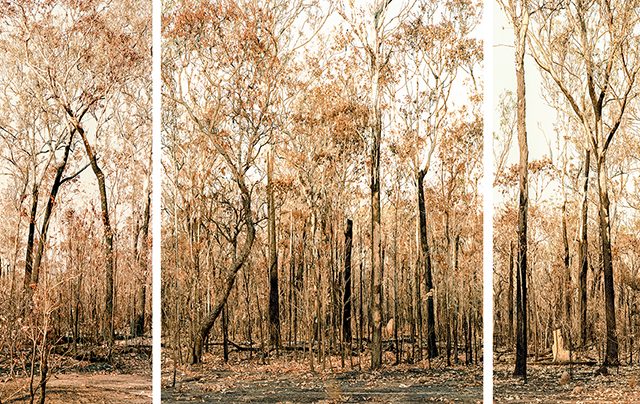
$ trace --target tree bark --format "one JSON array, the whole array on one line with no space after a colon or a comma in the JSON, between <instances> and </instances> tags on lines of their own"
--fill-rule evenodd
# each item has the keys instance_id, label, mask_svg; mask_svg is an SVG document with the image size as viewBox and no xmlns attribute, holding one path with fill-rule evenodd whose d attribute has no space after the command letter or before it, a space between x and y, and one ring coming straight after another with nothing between
<instances>
[{"instance_id":1,"label":"tree bark","mask_svg":"<svg viewBox=\"0 0 640 404\"><path fill-rule=\"evenodd\" d=\"M382 259L381 236L380 166L380 149L382 133L382 112L380 103L380 76L381 64L379 58L380 45L377 31L376 29L375 50L371 62L373 71L372 80L372 106L373 120L371 128L372 136L370 187L371 193L371 269L372 277L371 304L372 337L371 368L376 370L382 366ZM379 14L382 9L376 13L375 23L377 28Z\"/></svg>"},{"instance_id":2,"label":"tree bark","mask_svg":"<svg viewBox=\"0 0 640 404\"><path fill-rule=\"evenodd\" d=\"M523 4L520 19L514 18L513 23L516 32L515 41L516 78L517 89L516 93L517 103L517 129L519 152L519 191L518 214L518 269L516 303L516 356L514 376L522 376L526 381L527 369L527 285L527 227L528 205L528 152L526 122L525 73L524 57L529 18L527 7Z\"/></svg>"},{"instance_id":3,"label":"tree bark","mask_svg":"<svg viewBox=\"0 0 640 404\"><path fill-rule=\"evenodd\" d=\"M513 263L513 244L511 241L509 245L508 280L508 294L507 298L508 312L508 343L512 345L514 338L514 330L513 326L514 322L514 301L513 296L514 292L514 288Z\"/></svg>"},{"instance_id":4,"label":"tree bark","mask_svg":"<svg viewBox=\"0 0 640 404\"><path fill-rule=\"evenodd\" d=\"M564 255L563 254L564 274L564 289L563 287L564 295L564 316L565 322L568 327L571 317L571 297L572 293L571 286L570 258L569 247L567 232L566 207L566 194L562 207L562 231Z\"/></svg>"},{"instance_id":5,"label":"tree bark","mask_svg":"<svg viewBox=\"0 0 640 404\"><path fill-rule=\"evenodd\" d=\"M424 188L424 178L426 174L425 170L420 170L417 175L418 195L419 225L419 231L421 263L424 267L425 275L425 282L427 297L427 353L429 358L434 358L438 356L436 340L435 320L434 299L434 290L432 274L430 248L428 242L426 228L426 214Z\"/></svg>"},{"instance_id":6,"label":"tree bark","mask_svg":"<svg viewBox=\"0 0 640 404\"><path fill-rule=\"evenodd\" d=\"M344 274L344 285L342 327L343 329L343 340L347 343L351 343L352 339L351 321L352 311L352 303L351 299L352 294L351 287L352 283L351 278L351 260L352 254L353 228L353 222L351 219L347 219L347 224L345 234L345 251Z\"/></svg>"},{"instance_id":7,"label":"tree bark","mask_svg":"<svg viewBox=\"0 0 640 404\"><path fill-rule=\"evenodd\" d=\"M581 206L581 219L580 228L581 232L580 237L578 263L579 261L579 277L580 299L580 324L581 346L586 346L588 337L587 310L587 285L588 263L588 208L588 185L590 166L590 151L588 147L585 148L585 157L583 171L584 175L583 184L583 194Z\"/></svg>"},{"instance_id":8,"label":"tree bark","mask_svg":"<svg viewBox=\"0 0 640 404\"><path fill-rule=\"evenodd\" d=\"M228 363L229 357L229 347L228 324L228 307L229 306L225 305L222 311L222 323L223 345L223 357L224 363Z\"/></svg>"},{"instance_id":9,"label":"tree bark","mask_svg":"<svg viewBox=\"0 0 640 404\"><path fill-rule=\"evenodd\" d=\"M147 250L150 215L150 208L151 196L148 190L146 200L142 227L141 230L141 246L137 254L137 262L144 275L147 271ZM145 325L146 303L146 287L147 289L146 280L143 278L140 283L138 291L138 297L137 302L138 306L136 310L137 315L135 325L135 335L140 336L144 334Z\"/></svg>"},{"instance_id":10,"label":"tree bark","mask_svg":"<svg viewBox=\"0 0 640 404\"><path fill-rule=\"evenodd\" d=\"M102 219L103 224L105 256L106 260L105 269L106 288L105 295L105 309L106 315L103 333L106 337L107 342L109 347L113 346L114 339L113 306L113 293L114 263L113 240L113 232L111 227L108 206L108 199L106 189L106 182L104 174L97 161L97 157L86 136L84 129L71 112L69 116L73 119L76 130L80 135L84 145L90 164L98 183L98 187L100 195Z\"/></svg>"},{"instance_id":11,"label":"tree bark","mask_svg":"<svg viewBox=\"0 0 640 404\"><path fill-rule=\"evenodd\" d=\"M38 188L35 184L32 189L32 197L31 210L29 218L29 223L26 249L25 266L24 287L28 297L29 299L32 294L32 290L31 286L33 269L33 254L36 223L36 218L38 202Z\"/></svg>"},{"instance_id":12,"label":"tree bark","mask_svg":"<svg viewBox=\"0 0 640 404\"><path fill-rule=\"evenodd\" d=\"M613 267L610 234L609 199L608 195L607 176L604 151L598 158L597 170L598 178L599 208L599 222L602 253L604 283L605 305L606 335L606 348L604 362L604 366L611 365L615 366L619 365L618 348L618 342L616 328L614 287L613 276Z\"/></svg>"},{"instance_id":13,"label":"tree bark","mask_svg":"<svg viewBox=\"0 0 640 404\"><path fill-rule=\"evenodd\" d=\"M70 151L73 140L73 136L76 130L72 129L69 141L65 147L63 158L61 162L56 169L56 172L45 210L43 221L40 232L40 238L33 264L33 270L31 274L31 282L33 285L37 285L39 280L39 271L43 255L47 237L51 214L55 205L55 201L60 187L64 181L62 177L67 164Z\"/></svg>"},{"instance_id":14,"label":"tree bark","mask_svg":"<svg viewBox=\"0 0 640 404\"><path fill-rule=\"evenodd\" d=\"M267 161L267 194L268 216L269 261L269 334L270 344L277 348L280 346L280 329L279 306L278 261L276 239L276 229L275 206L273 184L273 149L268 154Z\"/></svg>"}]
</instances>

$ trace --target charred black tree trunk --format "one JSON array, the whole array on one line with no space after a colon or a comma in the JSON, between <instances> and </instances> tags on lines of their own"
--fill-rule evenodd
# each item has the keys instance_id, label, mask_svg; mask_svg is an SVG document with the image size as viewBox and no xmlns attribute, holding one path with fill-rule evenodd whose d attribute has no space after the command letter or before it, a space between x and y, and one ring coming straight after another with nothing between
<instances>
[{"instance_id":1,"label":"charred black tree trunk","mask_svg":"<svg viewBox=\"0 0 640 404\"><path fill-rule=\"evenodd\" d=\"M69 141L65 147L63 158L59 165L56 168L56 172L47 203L40 232L40 238L33 263L33 271L31 275L31 283L37 285L39 281L39 273L47 237L50 220L60 186L65 182L75 177L76 174L67 178L63 178L63 176L68 160L75 130L73 128L70 135Z\"/></svg>"},{"instance_id":2,"label":"charred black tree trunk","mask_svg":"<svg viewBox=\"0 0 640 404\"><path fill-rule=\"evenodd\" d=\"M229 357L229 348L228 325L228 309L226 303L222 313L222 323L223 345L223 359L225 363L228 363Z\"/></svg>"},{"instance_id":3,"label":"charred black tree trunk","mask_svg":"<svg viewBox=\"0 0 640 404\"><path fill-rule=\"evenodd\" d=\"M605 366L615 366L619 365L618 349L618 342L616 329L615 306L612 253L611 248L610 231L609 200L608 196L607 177L604 153L598 157L598 174L599 210L599 220L603 267L605 303L606 341L606 348L604 362Z\"/></svg>"},{"instance_id":4,"label":"charred black tree trunk","mask_svg":"<svg viewBox=\"0 0 640 404\"><path fill-rule=\"evenodd\" d=\"M586 346L588 338L587 307L587 285L588 263L588 234L587 230L588 204L588 183L590 167L590 151L587 147L585 151L585 157L583 171L584 175L583 186L583 196L581 210L581 222L580 227L581 231L580 238L578 262L579 260L579 277L580 299L580 330L581 346Z\"/></svg>"},{"instance_id":5,"label":"charred black tree trunk","mask_svg":"<svg viewBox=\"0 0 640 404\"><path fill-rule=\"evenodd\" d=\"M147 197L145 205L144 216L141 231L141 245L138 250L138 264L141 269L143 274L147 274L147 261L148 239L150 215L150 207L151 197L150 192L147 192ZM135 325L136 336L144 335L145 325L147 291L146 277L141 280L138 291L138 298L137 300L138 306L136 310L137 315Z\"/></svg>"},{"instance_id":6,"label":"charred black tree trunk","mask_svg":"<svg viewBox=\"0 0 640 404\"><path fill-rule=\"evenodd\" d=\"M517 129L519 152L519 191L518 214L518 262L517 269L518 273L516 289L516 355L514 376L522 376L526 381L527 369L527 335L528 331L527 314L527 227L528 205L528 152L526 122L525 73L524 57L529 17L528 10L525 8L519 17L514 18L513 24L516 29L515 47L516 51L516 72L517 90L516 94L517 104Z\"/></svg>"},{"instance_id":7,"label":"charred black tree trunk","mask_svg":"<svg viewBox=\"0 0 640 404\"><path fill-rule=\"evenodd\" d=\"M562 231L564 255L563 257L564 271L564 317L566 325L568 326L571 318L571 301L572 293L571 282L570 257L567 231L566 208L566 195L562 207Z\"/></svg>"},{"instance_id":8,"label":"charred black tree trunk","mask_svg":"<svg viewBox=\"0 0 640 404\"><path fill-rule=\"evenodd\" d=\"M424 183L425 171L420 170L417 177L418 189L419 228L421 253L421 262L424 266L425 274L425 282L427 297L427 352L429 358L434 358L438 356L436 341L434 298L434 291L432 275L431 260L430 251L427 237L426 226L426 212L424 196Z\"/></svg>"},{"instance_id":9,"label":"charred black tree trunk","mask_svg":"<svg viewBox=\"0 0 640 404\"><path fill-rule=\"evenodd\" d=\"M102 220L103 224L104 238L104 245L106 262L105 275L106 286L105 297L105 309L106 315L103 333L110 348L113 344L114 340L114 325L113 321L114 315L113 295L114 281L114 261L113 232L111 226L108 205L108 198L106 188L106 180L103 172L98 163L96 154L89 142L82 126L78 122L76 129L82 139L90 164L98 183L98 187L100 195Z\"/></svg>"},{"instance_id":10,"label":"charred black tree trunk","mask_svg":"<svg viewBox=\"0 0 640 404\"><path fill-rule=\"evenodd\" d=\"M351 270L352 244L353 238L353 222L351 219L347 219L347 225L345 233L345 251L344 274L344 285L342 327L343 329L343 338L346 343L351 343L352 339L351 321L352 311Z\"/></svg>"},{"instance_id":11,"label":"charred black tree trunk","mask_svg":"<svg viewBox=\"0 0 640 404\"><path fill-rule=\"evenodd\" d=\"M32 192L32 197L31 210L29 218L29 222L27 242L26 250L25 265L24 288L30 298L32 289L31 287L33 267L33 254L36 223L36 218L38 202L38 187L34 185Z\"/></svg>"},{"instance_id":12,"label":"charred black tree trunk","mask_svg":"<svg viewBox=\"0 0 640 404\"><path fill-rule=\"evenodd\" d=\"M273 150L268 155L267 180L268 227L269 249L269 331L270 344L277 348L280 346L280 329L279 306L278 261L276 239L276 228L275 207L273 183Z\"/></svg>"},{"instance_id":13,"label":"charred black tree trunk","mask_svg":"<svg viewBox=\"0 0 640 404\"><path fill-rule=\"evenodd\" d=\"M510 242L509 247L508 278L508 294L507 298L508 312L508 325L507 330L508 336L507 340L510 345L513 343L514 337L514 330L513 326L514 322L514 312L513 307L514 301L513 296L514 292L514 288L513 265L513 244L514 243Z\"/></svg>"}]
</instances>

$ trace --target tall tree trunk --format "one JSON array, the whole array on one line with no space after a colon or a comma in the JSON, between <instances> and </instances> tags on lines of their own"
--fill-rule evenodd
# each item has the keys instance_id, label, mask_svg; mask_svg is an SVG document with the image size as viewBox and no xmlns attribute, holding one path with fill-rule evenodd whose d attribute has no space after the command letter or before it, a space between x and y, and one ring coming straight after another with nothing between
<instances>
[{"instance_id":1,"label":"tall tree trunk","mask_svg":"<svg viewBox=\"0 0 640 404\"><path fill-rule=\"evenodd\" d=\"M343 340L348 343L351 343L352 339L351 321L352 311L352 303L351 298L352 294L351 287L352 282L351 279L351 260L352 254L353 228L353 222L351 219L347 219L347 224L345 234L345 250L344 273L344 285L342 327L343 329Z\"/></svg>"},{"instance_id":2,"label":"tall tree trunk","mask_svg":"<svg viewBox=\"0 0 640 404\"><path fill-rule=\"evenodd\" d=\"M382 115L379 90L380 80L380 63L377 52L372 61L373 74L372 87L373 113L372 138L371 161L371 181L370 185L371 193L371 267L372 279L371 302L372 337L371 362L371 369L379 369L382 364L382 259L381 236L381 212L380 189L380 148L382 132ZM379 46L377 37L376 39L376 52Z\"/></svg>"},{"instance_id":3,"label":"tall tree trunk","mask_svg":"<svg viewBox=\"0 0 640 404\"><path fill-rule=\"evenodd\" d=\"M616 328L614 287L613 276L613 267L610 234L609 200L608 193L607 176L604 151L598 158L597 170L598 178L599 208L599 222L602 253L604 283L605 305L606 335L606 348L604 360L604 365L619 365L618 348L618 342Z\"/></svg>"},{"instance_id":4,"label":"tall tree trunk","mask_svg":"<svg viewBox=\"0 0 640 404\"><path fill-rule=\"evenodd\" d=\"M432 274L430 250L427 237L426 226L426 214L424 190L424 178L426 174L425 170L420 170L417 175L418 195L419 225L420 253L421 263L424 267L425 275L425 282L427 297L427 352L430 359L438 356L438 352L436 343L434 297L434 289L433 285Z\"/></svg>"},{"instance_id":5,"label":"tall tree trunk","mask_svg":"<svg viewBox=\"0 0 640 404\"><path fill-rule=\"evenodd\" d=\"M398 295L398 220L399 186L399 175L398 177L398 182L394 193L396 199L395 203L394 216L393 245L393 317L394 321L393 336L396 354L396 359L395 363L396 365L400 363L402 358L402 353L401 344L398 337L398 330L402 325L400 321L399 307L400 303Z\"/></svg>"},{"instance_id":6,"label":"tall tree trunk","mask_svg":"<svg viewBox=\"0 0 640 404\"><path fill-rule=\"evenodd\" d=\"M228 305L225 305L222 311L222 323L223 345L223 357L224 363L228 363L229 357L229 346L228 323Z\"/></svg>"},{"instance_id":7,"label":"tall tree trunk","mask_svg":"<svg viewBox=\"0 0 640 404\"><path fill-rule=\"evenodd\" d=\"M145 204L143 223L141 229L141 239L140 246L137 250L137 263L143 274L137 293L138 293L136 313L135 330L135 335L138 336L144 335L145 323L147 288L146 281L147 263L148 238L150 215L150 206L151 200L150 187L149 187Z\"/></svg>"},{"instance_id":8,"label":"tall tree trunk","mask_svg":"<svg viewBox=\"0 0 640 404\"><path fill-rule=\"evenodd\" d=\"M289 334L288 337L289 345L292 345L294 333L293 334L294 314L294 309L297 305L294 295L295 274L296 260L295 262L294 242L293 215L290 211L290 220L289 243L289 272L288 307Z\"/></svg>"},{"instance_id":9,"label":"tall tree trunk","mask_svg":"<svg viewBox=\"0 0 640 404\"><path fill-rule=\"evenodd\" d=\"M570 257L567 231L566 208L567 202L565 193L562 208L562 231L564 254L563 258L564 270L564 317L566 325L569 326L571 318L571 299L572 295L571 280Z\"/></svg>"},{"instance_id":10,"label":"tall tree trunk","mask_svg":"<svg viewBox=\"0 0 640 404\"><path fill-rule=\"evenodd\" d=\"M364 292L363 278L364 276L364 257L363 248L364 248L362 236L362 226L359 226L359 247L360 245L359 254L359 280L358 284L359 288L358 311L359 312L358 331L358 351L359 365L360 363L360 355L363 349L364 327Z\"/></svg>"},{"instance_id":11,"label":"tall tree trunk","mask_svg":"<svg viewBox=\"0 0 640 404\"><path fill-rule=\"evenodd\" d=\"M586 347L588 337L587 310L587 285L588 263L588 226L587 222L588 214L588 191L590 164L590 151L587 145L585 149L585 155L583 171L584 175L583 184L583 193L581 207L580 237L578 261L579 263L579 277L580 299L580 324L581 346Z\"/></svg>"},{"instance_id":12,"label":"tall tree trunk","mask_svg":"<svg viewBox=\"0 0 640 404\"><path fill-rule=\"evenodd\" d=\"M422 301L422 296L421 289L422 285L421 270L421 264L422 260L420 257L421 254L418 247L417 257L414 274L415 298L413 304L416 310L415 321L415 332L414 347L417 339L417 352L416 361L422 361L423 341L423 324ZM419 236L418 241L419 243Z\"/></svg>"},{"instance_id":13,"label":"tall tree trunk","mask_svg":"<svg viewBox=\"0 0 640 404\"><path fill-rule=\"evenodd\" d=\"M276 228L275 207L273 183L273 149L268 154L267 161L267 182L268 226L269 252L269 334L270 344L277 348L280 346L280 329L279 306L278 261L276 239Z\"/></svg>"},{"instance_id":14,"label":"tall tree trunk","mask_svg":"<svg viewBox=\"0 0 640 404\"><path fill-rule=\"evenodd\" d=\"M106 182L104 174L102 170L98 164L96 155L86 136L84 129L79 123L76 123L76 129L81 137L92 169L97 180L101 203L101 208L104 236L104 243L106 263L105 274L106 285L105 298L105 309L106 315L104 327L104 332L107 342L110 347L113 345L114 337L114 328L113 317L114 311L113 306L114 266L113 232L111 227L108 206L108 199L106 189Z\"/></svg>"},{"instance_id":15,"label":"tall tree trunk","mask_svg":"<svg viewBox=\"0 0 640 404\"><path fill-rule=\"evenodd\" d=\"M509 246L508 279L508 294L507 298L508 312L508 325L507 329L508 335L508 343L512 344L514 340L513 326L514 322L514 304L513 299L514 290L513 263L513 244L514 243L510 242Z\"/></svg>"},{"instance_id":16,"label":"tall tree trunk","mask_svg":"<svg viewBox=\"0 0 640 404\"><path fill-rule=\"evenodd\" d=\"M519 18L514 18L513 24L516 29L515 46L516 73L517 89L516 93L517 105L517 130L519 150L519 192L518 215L518 270L516 302L516 356L514 376L522 376L526 381L527 369L527 330L528 326L527 319L527 227L528 205L528 152L526 122L525 73L524 57L529 18L528 9L524 5Z\"/></svg>"}]
</instances>

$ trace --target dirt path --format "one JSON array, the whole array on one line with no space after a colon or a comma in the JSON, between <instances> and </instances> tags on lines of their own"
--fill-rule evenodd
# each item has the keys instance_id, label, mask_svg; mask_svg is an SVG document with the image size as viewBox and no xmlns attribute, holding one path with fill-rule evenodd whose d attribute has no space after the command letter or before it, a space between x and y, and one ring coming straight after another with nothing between
<instances>
[{"instance_id":1,"label":"dirt path","mask_svg":"<svg viewBox=\"0 0 640 404\"><path fill-rule=\"evenodd\" d=\"M151 385L151 377L147 375L115 374L92 374L71 373L67 374L58 374L47 383L47 404L54 404L84 403L107 404L125 403L130 404L150 404L152 400ZM9 401L2 400L3 403L18 403L28 399L28 391L23 389L20 394L15 394L18 390L10 386L26 386L28 381L22 380L15 380L9 385L0 386L0 397L7 397L12 396Z\"/></svg>"},{"instance_id":2,"label":"dirt path","mask_svg":"<svg viewBox=\"0 0 640 404\"><path fill-rule=\"evenodd\" d=\"M513 364L496 364L494 371L494 392L495 402L504 403L556 403L560 402L599 403L640 403L640 397L640 366L633 367L625 366L618 369L610 369L610 376L595 375L596 366L574 366L572 371L573 375L567 383L560 382L563 372L569 372L569 367L562 365L528 365L528 381L525 385L521 380L512 376Z\"/></svg>"},{"instance_id":3,"label":"dirt path","mask_svg":"<svg viewBox=\"0 0 640 404\"><path fill-rule=\"evenodd\" d=\"M451 369L426 370L419 368L407 368L400 370L391 368L378 372L347 372L319 374L299 371L277 372L258 368L253 370L200 372L178 381L175 388L163 388L163 403L225 402L230 403L310 403L322 402L357 403L363 402L376 403L413 403L433 401L481 403L482 393L482 377L480 368L459 367Z\"/></svg>"}]
</instances>

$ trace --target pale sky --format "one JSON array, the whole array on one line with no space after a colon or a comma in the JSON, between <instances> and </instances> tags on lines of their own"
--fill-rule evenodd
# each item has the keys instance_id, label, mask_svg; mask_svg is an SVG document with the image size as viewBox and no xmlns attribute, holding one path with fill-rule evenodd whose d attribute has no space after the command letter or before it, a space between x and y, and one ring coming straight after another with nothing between
<instances>
[{"instance_id":1,"label":"pale sky","mask_svg":"<svg viewBox=\"0 0 640 404\"><path fill-rule=\"evenodd\" d=\"M544 90L542 78L535 61L528 54L525 58L525 71L527 114L527 125L529 156L530 161L538 159L548 154L549 147L548 142L554 144L555 140L553 125L556 119L556 111L547 104L542 95ZM494 27L493 32L494 38L494 78L493 95L496 108L494 112L494 129L499 132L500 112L497 107L505 90L510 90L515 94L516 85L513 40L513 30L500 5L496 4L494 8ZM514 137L507 165L516 163L518 159L517 146L517 139Z\"/></svg>"}]
</instances>

